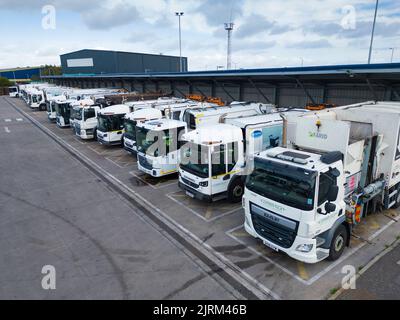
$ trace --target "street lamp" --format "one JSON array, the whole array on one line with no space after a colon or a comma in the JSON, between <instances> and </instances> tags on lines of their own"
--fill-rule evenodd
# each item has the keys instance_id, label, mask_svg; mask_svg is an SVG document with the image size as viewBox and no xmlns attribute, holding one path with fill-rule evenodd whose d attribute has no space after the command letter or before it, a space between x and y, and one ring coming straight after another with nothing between
<instances>
[{"instance_id":1,"label":"street lamp","mask_svg":"<svg viewBox=\"0 0 400 320\"><path fill-rule=\"evenodd\" d=\"M374 18L372 30L371 37L370 47L369 51L368 64L372 63L371 62L372 50L374 37L376 21L378 8L379 4L379 0L376 0L376 4Z\"/></svg>"},{"instance_id":2,"label":"street lamp","mask_svg":"<svg viewBox=\"0 0 400 320\"><path fill-rule=\"evenodd\" d=\"M183 68L182 51L182 45L181 28L181 18L184 14L184 12L175 12L175 15L178 17L179 21L179 39L180 57L180 72L183 72Z\"/></svg>"},{"instance_id":3,"label":"street lamp","mask_svg":"<svg viewBox=\"0 0 400 320\"><path fill-rule=\"evenodd\" d=\"M390 51L391 49L391 63L393 63L394 53L395 48L393 47L394 48L389 48Z\"/></svg>"}]
</instances>

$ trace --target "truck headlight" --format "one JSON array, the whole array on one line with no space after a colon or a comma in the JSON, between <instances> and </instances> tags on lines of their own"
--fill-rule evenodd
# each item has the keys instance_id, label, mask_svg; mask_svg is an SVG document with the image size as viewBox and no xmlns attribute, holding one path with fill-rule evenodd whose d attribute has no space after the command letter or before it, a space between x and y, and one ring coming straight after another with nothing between
<instances>
[{"instance_id":1,"label":"truck headlight","mask_svg":"<svg viewBox=\"0 0 400 320\"><path fill-rule=\"evenodd\" d=\"M208 187L208 181L204 181L206 182L201 182L198 184L202 187Z\"/></svg>"},{"instance_id":2,"label":"truck headlight","mask_svg":"<svg viewBox=\"0 0 400 320\"><path fill-rule=\"evenodd\" d=\"M296 251L304 252L306 253L310 252L313 248L313 244L304 244L297 246Z\"/></svg>"}]
</instances>

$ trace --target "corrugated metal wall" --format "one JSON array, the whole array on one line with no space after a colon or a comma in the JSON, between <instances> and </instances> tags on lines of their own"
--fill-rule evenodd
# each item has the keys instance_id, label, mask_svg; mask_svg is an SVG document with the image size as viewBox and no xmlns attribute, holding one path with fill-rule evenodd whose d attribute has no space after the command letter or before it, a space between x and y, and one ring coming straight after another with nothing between
<instances>
[{"instance_id":1,"label":"corrugated metal wall","mask_svg":"<svg viewBox=\"0 0 400 320\"><path fill-rule=\"evenodd\" d=\"M121 52L94 50L83 50L66 54L60 56L61 63L63 74L101 74L134 73L159 72L180 72L180 61L179 57L171 56L153 55L137 53ZM93 58L93 67L68 67L67 60L82 59L89 59ZM187 70L187 58L183 57L184 72Z\"/></svg>"},{"instance_id":2,"label":"corrugated metal wall","mask_svg":"<svg viewBox=\"0 0 400 320\"><path fill-rule=\"evenodd\" d=\"M174 90L176 96L183 96L191 93L219 97L224 101L229 102L236 100L249 101L270 102L282 107L303 107L312 101L305 92L303 88L296 84L281 84L275 87L267 84L260 83L256 83L256 88L248 82L239 83L235 84L229 83L222 84L221 82L205 81L199 82L193 81L189 83L180 81L176 79L158 81L154 80L145 80L147 81L125 79L123 82L123 87L131 90L131 85L136 90L140 92L152 92L158 90L168 93ZM373 86L373 93L367 84L354 85L334 84L330 84L325 87L306 87L307 92L313 98L316 103L330 103L338 105L346 105L371 100L375 100L374 93L377 100L400 100L400 96L394 92L400 92L400 87L394 87L393 90L378 85ZM113 80L101 81L85 80L82 79L72 82L78 86L104 87L106 85L109 87L122 87L122 82ZM68 80L58 80L57 84L69 84Z\"/></svg>"}]
</instances>

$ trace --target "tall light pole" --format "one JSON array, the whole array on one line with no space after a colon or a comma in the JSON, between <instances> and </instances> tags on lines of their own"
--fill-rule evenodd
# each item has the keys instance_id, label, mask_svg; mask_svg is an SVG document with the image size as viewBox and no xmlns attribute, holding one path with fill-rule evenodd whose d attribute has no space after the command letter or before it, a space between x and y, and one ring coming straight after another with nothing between
<instances>
[{"instance_id":1,"label":"tall light pole","mask_svg":"<svg viewBox=\"0 0 400 320\"><path fill-rule=\"evenodd\" d=\"M374 18L372 30L371 36L370 49L369 48L368 64L372 63L371 62L371 60L373 44L375 29L377 14L379 4L379 0L376 0L376 4Z\"/></svg>"},{"instance_id":2,"label":"tall light pole","mask_svg":"<svg viewBox=\"0 0 400 320\"><path fill-rule=\"evenodd\" d=\"M182 45L181 28L181 18L184 14L184 12L176 12L175 15L178 16L179 22L179 39L180 57L180 72L183 72L183 67L182 50Z\"/></svg>"},{"instance_id":3,"label":"tall light pole","mask_svg":"<svg viewBox=\"0 0 400 320\"><path fill-rule=\"evenodd\" d=\"M393 63L394 53L395 48L393 47L394 48L389 48L391 51L391 61L389 62Z\"/></svg>"},{"instance_id":4,"label":"tall light pole","mask_svg":"<svg viewBox=\"0 0 400 320\"><path fill-rule=\"evenodd\" d=\"M232 63L231 59L232 54L231 49L232 51L232 39L231 37L234 26L234 23L230 22L229 23L225 23L225 29L227 32L227 70L230 70L231 68Z\"/></svg>"}]
</instances>

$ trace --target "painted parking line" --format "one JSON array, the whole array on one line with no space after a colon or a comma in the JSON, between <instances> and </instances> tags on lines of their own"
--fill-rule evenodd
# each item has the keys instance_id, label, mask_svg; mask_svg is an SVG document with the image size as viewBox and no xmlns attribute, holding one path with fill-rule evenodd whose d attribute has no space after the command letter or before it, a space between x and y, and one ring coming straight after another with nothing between
<instances>
[{"instance_id":1,"label":"painted parking line","mask_svg":"<svg viewBox=\"0 0 400 320\"><path fill-rule=\"evenodd\" d=\"M293 278L297 280L306 285L309 285L307 280L304 280L304 279L287 268L278 263L272 259L261 253L256 249L253 247L249 246L246 242L241 239L246 237L256 240L250 235L245 232L241 231L244 230L243 225L240 225L226 232L226 233L229 237L233 239L242 245L245 246L251 251L258 256L263 258L264 259L268 262L272 264L279 269L283 271ZM243 236L242 237L238 237L234 235L239 233ZM263 247L265 247L264 244Z\"/></svg>"},{"instance_id":2,"label":"painted parking line","mask_svg":"<svg viewBox=\"0 0 400 320\"><path fill-rule=\"evenodd\" d=\"M4 121L8 123L12 121L11 119L4 119Z\"/></svg>"},{"instance_id":3,"label":"painted parking line","mask_svg":"<svg viewBox=\"0 0 400 320\"><path fill-rule=\"evenodd\" d=\"M367 239L369 241L363 241L355 247L346 250L342 257L335 261L331 263L325 268L307 280L305 280L288 269L279 263L273 260L259 252L255 249L249 246L249 249L269 262L273 264L297 280L306 285L311 285L317 281L337 266L344 262L348 258L353 255L383 232L393 224L396 222L392 220L383 226L373 234ZM238 242L243 245L248 246L248 244L238 237L234 236L234 233L240 230L243 230L243 224L226 232L227 235L234 239ZM249 237L254 238L250 236L250 234Z\"/></svg>"},{"instance_id":4,"label":"painted parking line","mask_svg":"<svg viewBox=\"0 0 400 320\"><path fill-rule=\"evenodd\" d=\"M8 127L4 127L6 133L10 133L10 131Z\"/></svg>"},{"instance_id":5,"label":"painted parking line","mask_svg":"<svg viewBox=\"0 0 400 320\"><path fill-rule=\"evenodd\" d=\"M24 120L21 118L16 118L17 123L18 122L22 122Z\"/></svg>"},{"instance_id":6,"label":"painted parking line","mask_svg":"<svg viewBox=\"0 0 400 320\"><path fill-rule=\"evenodd\" d=\"M214 207L215 203L207 204L209 203L203 203L196 205L192 204L188 205L182 201L187 200L191 200L184 194L180 191L172 193L168 194L167 193L167 197L201 219L206 222L212 222L227 216L235 213L242 209L241 205L236 208L234 208L223 213L218 212L218 209L227 209L227 207L217 208L219 207ZM195 209L198 208L205 209L205 215ZM176 198L182 198L185 200L179 200Z\"/></svg>"}]
</instances>

